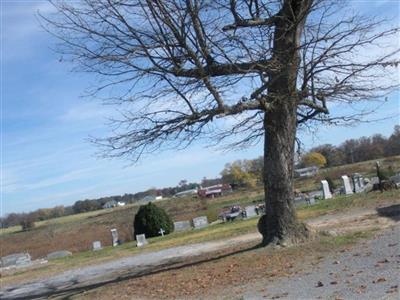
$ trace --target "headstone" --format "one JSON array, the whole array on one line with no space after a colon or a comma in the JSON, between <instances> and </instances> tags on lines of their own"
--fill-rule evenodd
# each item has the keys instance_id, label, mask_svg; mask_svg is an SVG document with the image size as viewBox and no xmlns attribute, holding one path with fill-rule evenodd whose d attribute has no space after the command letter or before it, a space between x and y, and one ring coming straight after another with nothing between
<instances>
[{"instance_id":1,"label":"headstone","mask_svg":"<svg viewBox=\"0 0 400 300\"><path fill-rule=\"evenodd\" d=\"M52 252L47 255L47 258L48 260L53 259L61 258L63 257L70 256L73 254L69 251L63 250L62 251L58 251Z\"/></svg>"},{"instance_id":2,"label":"headstone","mask_svg":"<svg viewBox=\"0 0 400 300\"><path fill-rule=\"evenodd\" d=\"M311 198L319 198L317 197L322 198L323 196L323 192L320 190L316 191L312 191L308 193L308 196Z\"/></svg>"},{"instance_id":3,"label":"headstone","mask_svg":"<svg viewBox=\"0 0 400 300\"><path fill-rule=\"evenodd\" d=\"M191 225L190 221L177 221L179 222L174 222L174 231L178 232L181 231L190 230L192 228Z\"/></svg>"},{"instance_id":4,"label":"headstone","mask_svg":"<svg viewBox=\"0 0 400 300\"><path fill-rule=\"evenodd\" d=\"M99 241L94 241L93 244L93 251L101 250L102 248L101 242Z\"/></svg>"},{"instance_id":5,"label":"headstone","mask_svg":"<svg viewBox=\"0 0 400 300\"><path fill-rule=\"evenodd\" d=\"M161 227L158 233L162 235L160 236L164 236L165 230L164 231Z\"/></svg>"},{"instance_id":6,"label":"headstone","mask_svg":"<svg viewBox=\"0 0 400 300\"><path fill-rule=\"evenodd\" d=\"M245 207L246 217L249 218L256 216L257 216L256 207L257 206L253 205L251 206L247 206Z\"/></svg>"},{"instance_id":7,"label":"headstone","mask_svg":"<svg viewBox=\"0 0 400 300\"><path fill-rule=\"evenodd\" d=\"M25 266L31 264L31 256L28 254L30 253L15 253L17 254L13 254L6 256L2 257L0 261L1 261L1 264L0 265L2 268L15 266L16 267Z\"/></svg>"},{"instance_id":8,"label":"headstone","mask_svg":"<svg viewBox=\"0 0 400 300\"><path fill-rule=\"evenodd\" d=\"M393 176L390 177L389 180L394 183L397 188L399 188L400 186L400 173L398 174L397 174Z\"/></svg>"},{"instance_id":9,"label":"headstone","mask_svg":"<svg viewBox=\"0 0 400 300\"><path fill-rule=\"evenodd\" d=\"M346 175L342 175L344 176L341 176L343 183L344 189L344 193L347 195L353 194L353 189L352 191L350 180L348 176Z\"/></svg>"},{"instance_id":10,"label":"headstone","mask_svg":"<svg viewBox=\"0 0 400 300\"><path fill-rule=\"evenodd\" d=\"M118 234L117 229L111 229L112 241L112 246L114 247L118 245Z\"/></svg>"},{"instance_id":11,"label":"headstone","mask_svg":"<svg viewBox=\"0 0 400 300\"><path fill-rule=\"evenodd\" d=\"M138 234L140 235L136 235L137 247L140 247L145 245L149 243L147 241L145 235L146 234Z\"/></svg>"},{"instance_id":12,"label":"headstone","mask_svg":"<svg viewBox=\"0 0 400 300\"><path fill-rule=\"evenodd\" d=\"M193 225L195 229L197 229L204 228L208 226L208 220L206 216L199 216L201 217L194 218L193 221Z\"/></svg>"},{"instance_id":13,"label":"headstone","mask_svg":"<svg viewBox=\"0 0 400 300\"><path fill-rule=\"evenodd\" d=\"M364 189L364 182L362 177L361 174L357 173L354 173L352 176L353 186L353 190L355 193L359 193L363 191Z\"/></svg>"},{"instance_id":14,"label":"headstone","mask_svg":"<svg viewBox=\"0 0 400 300\"><path fill-rule=\"evenodd\" d=\"M379 178L377 177L372 177L370 178L370 182L373 186L375 184L379 184Z\"/></svg>"},{"instance_id":15,"label":"headstone","mask_svg":"<svg viewBox=\"0 0 400 300\"><path fill-rule=\"evenodd\" d=\"M324 199L328 199L332 198L332 195L330 191L328 182L326 180L322 180L321 182L323 195Z\"/></svg>"}]
</instances>

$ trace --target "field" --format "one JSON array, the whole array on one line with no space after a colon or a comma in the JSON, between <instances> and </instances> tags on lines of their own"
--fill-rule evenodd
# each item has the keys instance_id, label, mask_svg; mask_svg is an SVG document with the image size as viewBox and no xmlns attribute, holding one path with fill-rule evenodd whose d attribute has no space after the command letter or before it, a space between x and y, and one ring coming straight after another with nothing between
<instances>
[{"instance_id":1,"label":"field","mask_svg":"<svg viewBox=\"0 0 400 300\"><path fill-rule=\"evenodd\" d=\"M134 216L139 206L134 205L68 216L37 223L34 229L23 233L18 226L6 229L2 229L0 237L2 256L12 253L26 251L30 253L33 259L44 257L50 252L60 250L68 250L75 254L83 251L82 256L95 256L101 254L94 254L90 251L93 241L98 240L106 247L111 245L111 238L110 229L117 228L121 240L125 242L119 249L129 249L130 254L133 247L132 243L126 243L132 240L132 226ZM158 202L157 205L164 208L172 217L174 221L187 220L200 215L206 215L210 221L215 221L219 212L225 207L235 204L244 205L263 201L262 189L261 187L252 191L239 191L220 198L208 199L206 203L195 198L170 199ZM212 226L206 230L177 234L173 234L159 243L166 247L173 244L187 243L204 239L218 238L255 230L256 219L230 224ZM296 180L296 188L305 191L319 188L319 181L326 176L337 179L342 175L358 172L367 176L374 175L374 160L345 166L331 168L323 170L314 178ZM383 195L375 194L370 196L362 195L357 195L350 198L338 198L331 202L326 201L310 208L300 208L299 213L300 217L307 218L338 209L344 209L348 206L366 205L367 201L378 201ZM383 167L392 166L394 170L400 170L400 156L381 160ZM397 191L384 193L386 198L395 199ZM179 237L179 242L173 239ZM160 239L155 237L154 242ZM109 250L103 250L104 254Z\"/></svg>"}]
</instances>

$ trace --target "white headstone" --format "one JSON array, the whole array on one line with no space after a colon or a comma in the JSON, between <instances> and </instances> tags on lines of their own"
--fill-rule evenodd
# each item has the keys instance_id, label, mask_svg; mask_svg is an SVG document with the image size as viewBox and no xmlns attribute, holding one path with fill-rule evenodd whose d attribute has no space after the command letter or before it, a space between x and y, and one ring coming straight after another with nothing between
<instances>
[{"instance_id":1,"label":"white headstone","mask_svg":"<svg viewBox=\"0 0 400 300\"><path fill-rule=\"evenodd\" d=\"M246 217L249 218L256 216L257 216L256 207L255 205L251 205L253 206L249 206L245 207Z\"/></svg>"},{"instance_id":2,"label":"white headstone","mask_svg":"<svg viewBox=\"0 0 400 300\"><path fill-rule=\"evenodd\" d=\"M201 217L194 218L193 221L193 225L195 229L198 229L203 228L208 226L208 220L206 216L199 216Z\"/></svg>"},{"instance_id":3,"label":"white headstone","mask_svg":"<svg viewBox=\"0 0 400 300\"><path fill-rule=\"evenodd\" d=\"M140 247L145 245L149 243L147 241L145 235L146 234L138 234L140 235L136 235L137 247Z\"/></svg>"},{"instance_id":4,"label":"white headstone","mask_svg":"<svg viewBox=\"0 0 400 300\"><path fill-rule=\"evenodd\" d=\"M94 241L93 244L93 251L101 250L102 248L101 242L99 241Z\"/></svg>"},{"instance_id":5,"label":"white headstone","mask_svg":"<svg viewBox=\"0 0 400 300\"><path fill-rule=\"evenodd\" d=\"M178 232L181 231L190 230L192 228L191 225L190 221L177 221L179 222L174 222L174 231Z\"/></svg>"},{"instance_id":6,"label":"white headstone","mask_svg":"<svg viewBox=\"0 0 400 300\"><path fill-rule=\"evenodd\" d=\"M343 182L344 190L345 194L348 195L353 194L353 192L350 181L349 177L346 175L342 175L344 176L341 176Z\"/></svg>"},{"instance_id":7,"label":"white headstone","mask_svg":"<svg viewBox=\"0 0 400 300\"><path fill-rule=\"evenodd\" d=\"M117 229L113 228L115 229L111 229L112 240L112 244L114 247L118 245L118 234Z\"/></svg>"},{"instance_id":8,"label":"white headstone","mask_svg":"<svg viewBox=\"0 0 400 300\"><path fill-rule=\"evenodd\" d=\"M332 198L332 195L330 191L328 182L326 180L322 180L321 182L323 195L324 199L328 199Z\"/></svg>"},{"instance_id":9,"label":"white headstone","mask_svg":"<svg viewBox=\"0 0 400 300\"><path fill-rule=\"evenodd\" d=\"M352 176L353 184L355 193L359 193L363 191L364 189L364 184L363 177L358 173L354 173Z\"/></svg>"}]
</instances>

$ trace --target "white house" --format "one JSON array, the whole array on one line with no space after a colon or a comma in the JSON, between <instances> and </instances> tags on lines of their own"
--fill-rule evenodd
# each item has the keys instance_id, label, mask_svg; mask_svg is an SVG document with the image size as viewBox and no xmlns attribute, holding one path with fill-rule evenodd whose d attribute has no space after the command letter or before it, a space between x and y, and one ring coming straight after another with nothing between
<instances>
[{"instance_id":1,"label":"white house","mask_svg":"<svg viewBox=\"0 0 400 300\"><path fill-rule=\"evenodd\" d=\"M178 198L180 197L193 196L197 195L198 191L197 189L189 189L191 190L187 190L176 193L173 197L178 197Z\"/></svg>"}]
</instances>

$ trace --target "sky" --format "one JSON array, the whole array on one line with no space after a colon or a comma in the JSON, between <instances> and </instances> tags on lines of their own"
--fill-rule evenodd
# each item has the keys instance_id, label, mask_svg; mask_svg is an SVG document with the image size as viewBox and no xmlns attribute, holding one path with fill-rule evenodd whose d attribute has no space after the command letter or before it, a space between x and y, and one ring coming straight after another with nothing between
<instances>
[{"instance_id":1,"label":"sky","mask_svg":"<svg viewBox=\"0 0 400 300\"><path fill-rule=\"evenodd\" d=\"M88 136L102 136L107 129L107 116L114 114L113 107L100 105L98 101L81 96L95 79L89 75L70 71L73 66L60 60L60 56L51 49L55 42L53 38L40 27L35 13L51 13L51 8L46 1L1 0L1 147L1 195L0 216L13 212L26 212L41 208L59 205L72 205L76 200L138 192L153 187L175 186L182 178L192 182L199 182L203 177L212 178L217 177L226 163L239 159L250 159L262 155L262 144L250 148L227 152L197 144L183 151L168 151L143 158L138 164L130 165L128 161L100 159L96 153L98 149L88 141ZM347 139L380 133L386 136L390 135L395 125L399 123L398 114L400 112L399 93L393 93L388 97L388 101L372 119L383 119L390 115L395 117L375 122L365 123L350 127L323 127L312 133L306 131L298 133L306 149L320 144L329 143L337 145ZM351 5L367 14L377 14L399 20L400 1L352 1Z\"/></svg>"}]
</instances>

